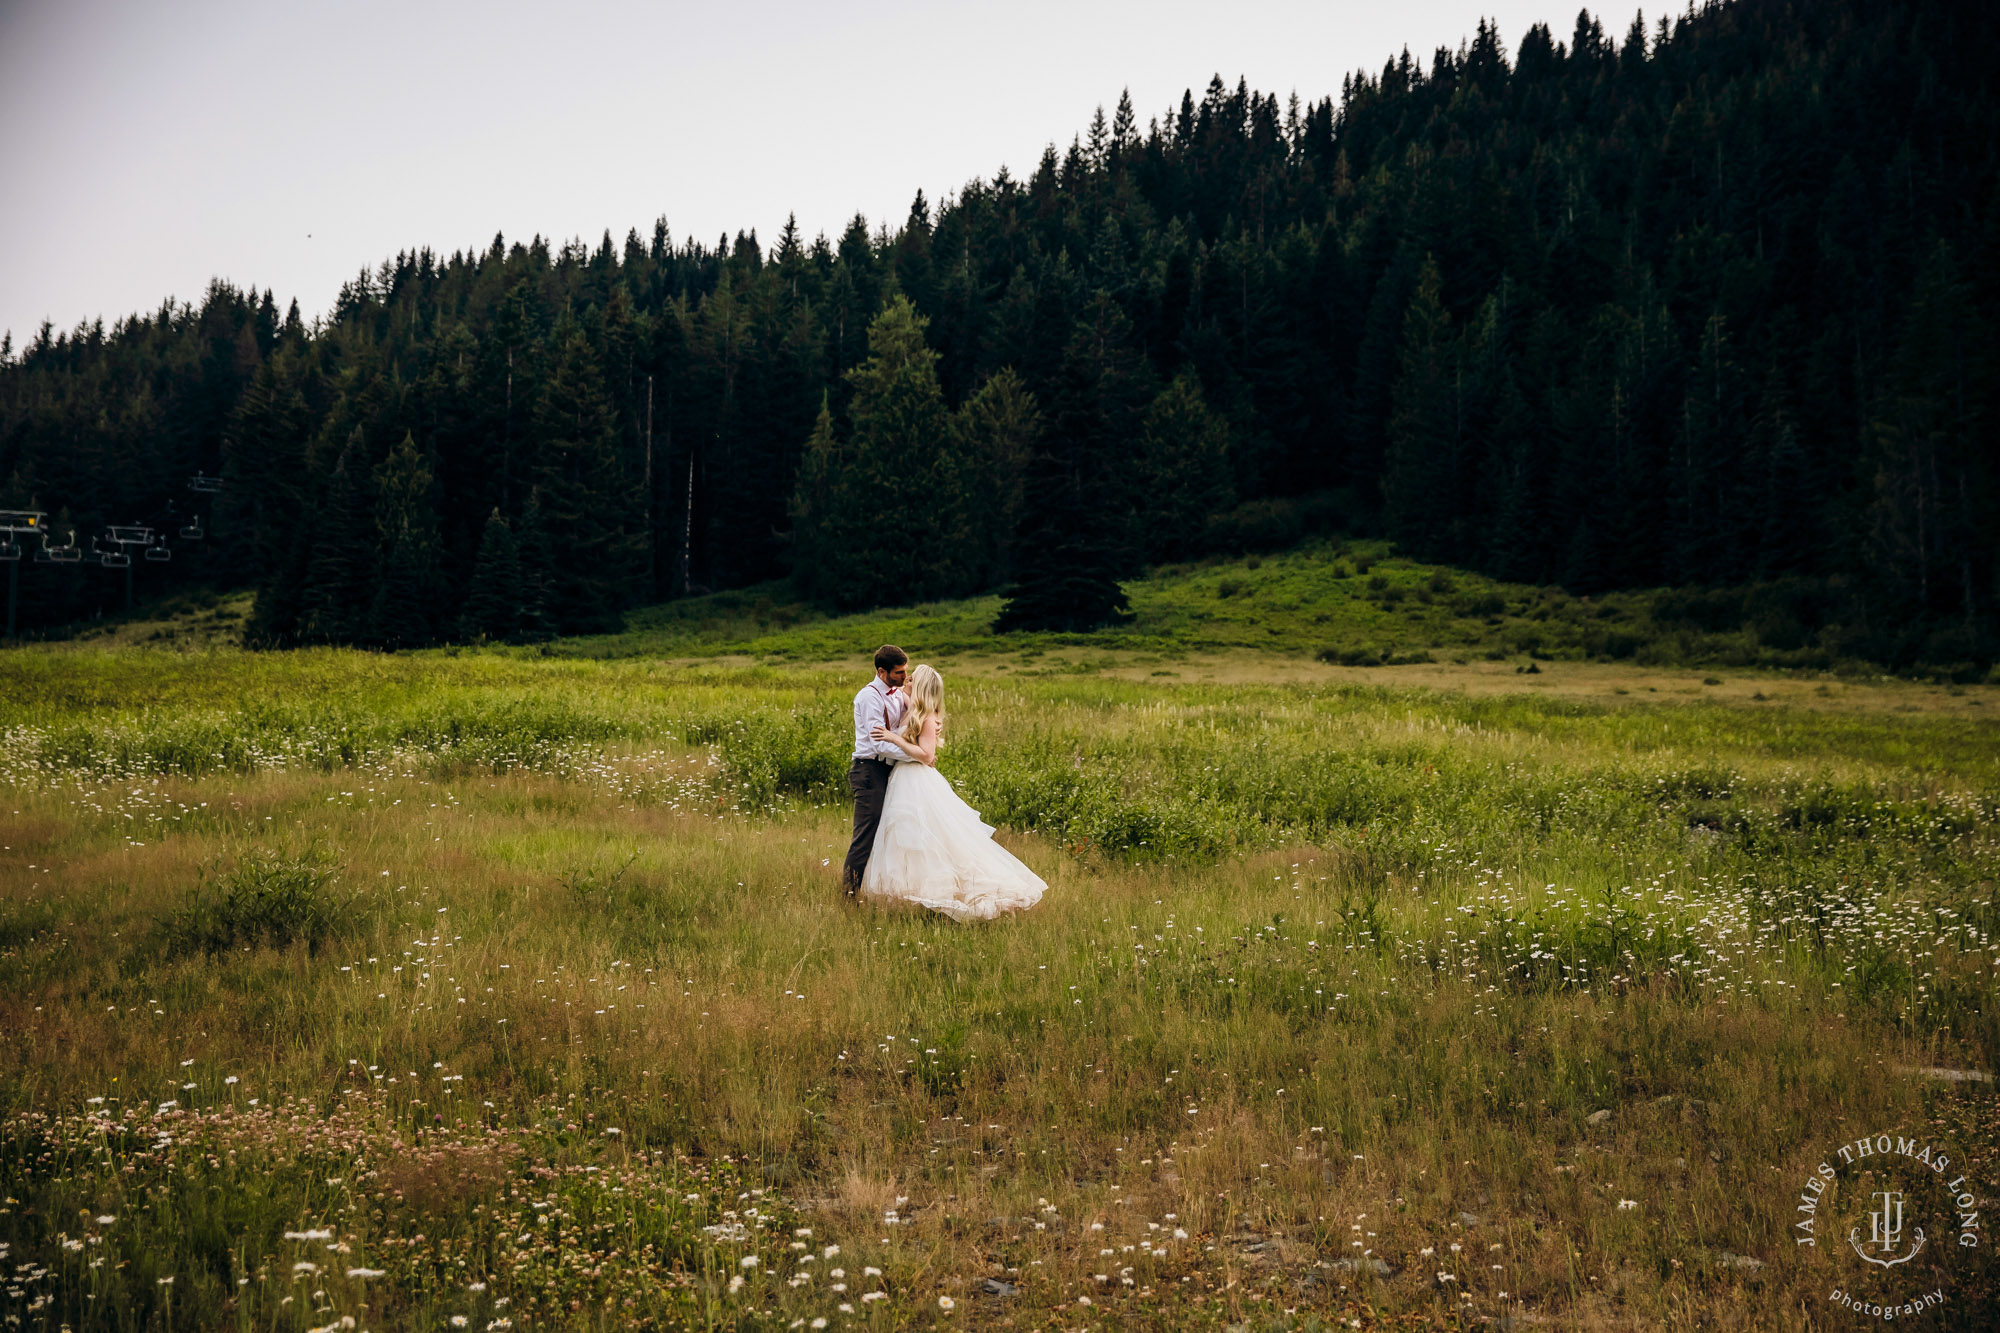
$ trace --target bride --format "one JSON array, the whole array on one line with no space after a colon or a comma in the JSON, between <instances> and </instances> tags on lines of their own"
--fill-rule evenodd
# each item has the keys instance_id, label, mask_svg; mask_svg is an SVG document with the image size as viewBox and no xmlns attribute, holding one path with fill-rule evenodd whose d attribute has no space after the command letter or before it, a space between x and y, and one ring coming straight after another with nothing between
<instances>
[{"instance_id":1,"label":"bride","mask_svg":"<svg viewBox=\"0 0 2000 1333\"><path fill-rule=\"evenodd\" d=\"M993 827L984 823L934 767L942 722L942 677L932 666L916 665L903 692L909 703L899 729L873 728L872 738L897 745L910 759L893 766L870 857L859 888L862 898L911 902L962 921L991 919L1003 912L1030 907L1045 891L1046 883L992 838Z\"/></svg>"}]
</instances>

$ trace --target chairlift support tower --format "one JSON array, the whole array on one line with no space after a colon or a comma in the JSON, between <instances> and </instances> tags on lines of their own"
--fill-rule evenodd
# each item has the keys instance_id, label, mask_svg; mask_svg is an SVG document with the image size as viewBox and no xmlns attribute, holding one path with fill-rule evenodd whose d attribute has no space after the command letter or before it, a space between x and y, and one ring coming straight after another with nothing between
<instances>
[{"instance_id":1,"label":"chairlift support tower","mask_svg":"<svg viewBox=\"0 0 2000 1333\"><path fill-rule=\"evenodd\" d=\"M128 613L133 605L132 558L128 548L135 547L148 548L153 546L155 530L149 526L135 525L112 525L105 530L96 543L101 564L108 568L121 568L125 570L125 605Z\"/></svg>"}]
</instances>

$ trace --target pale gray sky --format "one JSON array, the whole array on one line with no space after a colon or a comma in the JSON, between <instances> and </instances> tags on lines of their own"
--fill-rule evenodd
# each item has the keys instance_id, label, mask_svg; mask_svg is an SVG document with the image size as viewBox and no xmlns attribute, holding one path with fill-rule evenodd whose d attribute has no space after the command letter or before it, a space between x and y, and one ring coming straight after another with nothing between
<instances>
[{"instance_id":1,"label":"pale gray sky","mask_svg":"<svg viewBox=\"0 0 2000 1333\"><path fill-rule=\"evenodd\" d=\"M754 229L767 242L793 210L806 234L836 233L855 212L899 223L918 187L932 200L1004 165L1025 176L1050 140L1064 145L1129 86L1142 124L1212 76L1310 100L1337 94L1344 75L1410 48L1420 59L1469 35L1482 14L1496 19L1511 56L1530 22L1544 20L1567 41L1577 0L1321 0L958 3L768 4L368 0L310 5L276 0L0 0L0 326L22 344L46 316L60 327L157 308L166 296L196 300L214 275L297 299L308 315L328 309L342 281L403 249L484 247L495 234L595 239L667 218L677 240ZM1631 24L1630 4L1593 11L1616 38Z\"/></svg>"}]
</instances>

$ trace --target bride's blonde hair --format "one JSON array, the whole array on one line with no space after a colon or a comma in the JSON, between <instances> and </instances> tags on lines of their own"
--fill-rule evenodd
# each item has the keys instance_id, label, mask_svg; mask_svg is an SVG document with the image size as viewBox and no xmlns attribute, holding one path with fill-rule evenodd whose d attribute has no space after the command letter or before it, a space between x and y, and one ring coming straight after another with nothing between
<instances>
[{"instance_id":1,"label":"bride's blonde hair","mask_svg":"<svg viewBox=\"0 0 2000 1333\"><path fill-rule=\"evenodd\" d=\"M941 735L943 722L942 695L942 676L929 664L919 664L911 670L903 692L908 701L905 718L900 730L903 737L914 741L920 739L925 721L932 716L938 717Z\"/></svg>"}]
</instances>

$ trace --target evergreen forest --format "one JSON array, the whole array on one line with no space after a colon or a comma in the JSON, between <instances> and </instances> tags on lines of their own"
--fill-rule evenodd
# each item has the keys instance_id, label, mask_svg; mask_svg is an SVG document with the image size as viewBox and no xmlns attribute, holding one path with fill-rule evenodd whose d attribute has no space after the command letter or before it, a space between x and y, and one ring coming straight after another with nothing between
<instances>
[{"instance_id":1,"label":"evergreen forest","mask_svg":"<svg viewBox=\"0 0 2000 1333\"><path fill-rule=\"evenodd\" d=\"M1992 662L2000 653L2000 468L1992 414L2000 381L2000 10L1945 0L1726 0L1609 33L1586 11L1567 33L1536 25L1512 43L1484 22L1456 50L1400 54L1312 101L1216 80L1163 109L1117 103L1019 177L1004 168L894 219L855 218L839 236L678 238L664 221L595 243L495 238L483 251L403 253L355 276L322 319L218 279L198 301L0 344L0 506L47 511L50 535L16 541L20 624L44 632L182 585L255 587L252 643L402 646L604 632L636 605L785 578L836 610L1004 592L999 628L1089 630L1123 614L1121 583L1151 566L1353 532L1390 539L1412 557L1588 595L1630 588L1688 588L1681 614L1747 618L1774 650L1899 665ZM152 545L108 542L112 524L152 527Z\"/></svg>"}]
</instances>

